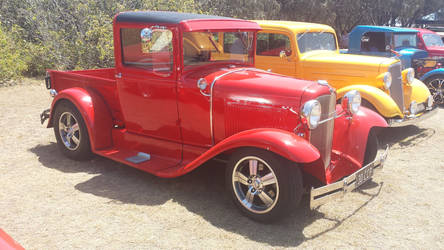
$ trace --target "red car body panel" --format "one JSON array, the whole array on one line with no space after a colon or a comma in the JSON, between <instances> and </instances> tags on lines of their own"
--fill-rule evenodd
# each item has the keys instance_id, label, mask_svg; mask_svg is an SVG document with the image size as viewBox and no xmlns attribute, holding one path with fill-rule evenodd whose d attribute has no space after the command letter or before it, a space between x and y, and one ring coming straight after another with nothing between
<instances>
[{"instance_id":1,"label":"red car body panel","mask_svg":"<svg viewBox=\"0 0 444 250\"><path fill-rule=\"evenodd\" d=\"M24 248L13 239L5 232L1 229L0 230L0 249L3 250L24 250Z\"/></svg>"},{"instance_id":2,"label":"red car body panel","mask_svg":"<svg viewBox=\"0 0 444 250\"><path fill-rule=\"evenodd\" d=\"M429 57L444 57L444 47L442 46L426 46L422 35L425 34L435 34L438 36L439 36L437 33L430 30L424 29L414 28L414 29L419 31L417 34L417 38L419 42L417 47L420 49L427 51L429 55Z\"/></svg>"},{"instance_id":3,"label":"red car body panel","mask_svg":"<svg viewBox=\"0 0 444 250\"><path fill-rule=\"evenodd\" d=\"M240 20L193 20L183 21L178 24L160 23L119 22L114 18L115 68L109 69L63 72L49 71L53 88L58 92L51 106L52 111L63 99L72 102L84 118L90 138L93 152L161 177L171 178L185 174L218 155L243 147L253 147L269 150L293 162L303 164L303 170L324 183L330 183L354 172L362 166L369 132L372 127L387 127L385 120L371 110L363 108L351 119L348 115L335 119L332 158L329 169L321 160L319 150L309 142L308 131L301 118L300 109L305 102L321 96L334 94L333 89L315 82L301 80L251 68L254 62L245 63L241 65L216 64L184 70L182 47L182 32L201 30L245 31L256 31L260 29L256 23ZM120 28L143 28L152 26L162 26L172 32L173 67L168 74L160 74L140 68L130 67L122 63L122 53L120 35ZM125 160L138 152L148 152L152 155L149 161L137 164ZM201 91L195 84L201 78L208 82L207 88ZM343 113L339 104L336 112ZM53 123L52 113L48 127ZM256 45L253 41L252 57Z\"/></svg>"}]
</instances>

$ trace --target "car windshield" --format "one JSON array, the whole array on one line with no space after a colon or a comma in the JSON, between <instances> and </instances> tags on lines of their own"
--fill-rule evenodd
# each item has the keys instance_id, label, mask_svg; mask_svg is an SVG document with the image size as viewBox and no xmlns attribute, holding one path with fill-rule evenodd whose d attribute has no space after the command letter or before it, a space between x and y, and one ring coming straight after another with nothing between
<instances>
[{"instance_id":1,"label":"car windshield","mask_svg":"<svg viewBox=\"0 0 444 250\"><path fill-rule=\"evenodd\" d=\"M433 46L439 46L444 47L444 44L440 36L436 34L423 34L422 36L426 46L428 47Z\"/></svg>"},{"instance_id":2,"label":"car windshield","mask_svg":"<svg viewBox=\"0 0 444 250\"><path fill-rule=\"evenodd\" d=\"M217 63L249 64L252 64L254 55L253 46L254 32L184 32L183 37L183 49L184 67L186 68L203 65Z\"/></svg>"},{"instance_id":3,"label":"car windshield","mask_svg":"<svg viewBox=\"0 0 444 250\"><path fill-rule=\"evenodd\" d=\"M416 33L411 33L413 34L394 34L394 46L395 48L402 47L416 47L417 45Z\"/></svg>"},{"instance_id":4,"label":"car windshield","mask_svg":"<svg viewBox=\"0 0 444 250\"><path fill-rule=\"evenodd\" d=\"M337 49L336 45L336 41L335 37L333 33L323 32L305 32L297 35L297 41L300 53L303 53L316 50L327 50L334 51Z\"/></svg>"}]
</instances>

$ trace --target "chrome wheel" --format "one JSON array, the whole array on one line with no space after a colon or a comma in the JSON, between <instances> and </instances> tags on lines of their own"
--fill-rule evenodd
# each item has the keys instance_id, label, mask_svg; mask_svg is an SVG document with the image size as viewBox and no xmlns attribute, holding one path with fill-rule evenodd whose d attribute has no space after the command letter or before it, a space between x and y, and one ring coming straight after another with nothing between
<instances>
[{"instance_id":1,"label":"chrome wheel","mask_svg":"<svg viewBox=\"0 0 444 250\"><path fill-rule=\"evenodd\" d=\"M279 197L279 185L274 171L266 162L259 158L254 156L248 156L241 159L236 163L232 173L232 184L235 195L244 208L252 212L258 214L263 214L268 212L273 209L277 202Z\"/></svg>"},{"instance_id":2,"label":"chrome wheel","mask_svg":"<svg viewBox=\"0 0 444 250\"><path fill-rule=\"evenodd\" d=\"M427 84L430 91L434 99L434 102L439 105L440 105L444 104L444 79L442 78L434 78Z\"/></svg>"},{"instance_id":3,"label":"chrome wheel","mask_svg":"<svg viewBox=\"0 0 444 250\"><path fill-rule=\"evenodd\" d=\"M63 112L59 119L59 127L58 125L60 137L62 141L66 148L72 151L76 150L79 147L81 139L81 135L78 121L76 119L72 113L68 112Z\"/></svg>"}]
</instances>

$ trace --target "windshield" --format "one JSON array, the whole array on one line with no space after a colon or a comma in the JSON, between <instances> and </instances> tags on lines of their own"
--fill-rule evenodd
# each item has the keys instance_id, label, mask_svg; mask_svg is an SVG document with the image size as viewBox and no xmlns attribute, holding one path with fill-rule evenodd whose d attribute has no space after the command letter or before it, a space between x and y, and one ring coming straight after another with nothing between
<instances>
[{"instance_id":1,"label":"windshield","mask_svg":"<svg viewBox=\"0 0 444 250\"><path fill-rule=\"evenodd\" d=\"M416 33L411 33L413 34L394 34L394 46L395 48L402 47L416 47L417 45Z\"/></svg>"},{"instance_id":2,"label":"windshield","mask_svg":"<svg viewBox=\"0 0 444 250\"><path fill-rule=\"evenodd\" d=\"M439 46L444 47L444 44L440 36L436 34L423 34L422 36L426 46L428 47L433 46Z\"/></svg>"},{"instance_id":3,"label":"windshield","mask_svg":"<svg viewBox=\"0 0 444 250\"><path fill-rule=\"evenodd\" d=\"M297 35L297 41L300 53L303 53L316 50L327 50L334 51L337 49L336 45L336 41L335 37L333 33L323 32L304 32L306 33L301 33Z\"/></svg>"},{"instance_id":4,"label":"windshield","mask_svg":"<svg viewBox=\"0 0 444 250\"><path fill-rule=\"evenodd\" d=\"M253 44L254 32L184 32L183 37L183 50L184 66L185 68L198 65L203 65L223 62L237 64L253 64Z\"/></svg>"}]
</instances>

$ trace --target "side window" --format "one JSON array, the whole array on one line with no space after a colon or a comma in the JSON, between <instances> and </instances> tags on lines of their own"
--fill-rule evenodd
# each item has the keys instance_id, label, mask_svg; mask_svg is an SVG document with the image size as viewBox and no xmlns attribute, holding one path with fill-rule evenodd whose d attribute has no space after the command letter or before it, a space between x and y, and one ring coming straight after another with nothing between
<instances>
[{"instance_id":1,"label":"side window","mask_svg":"<svg viewBox=\"0 0 444 250\"><path fill-rule=\"evenodd\" d=\"M250 49L252 46L252 34L249 32L225 32L223 38L223 49L225 53L238 54L244 55L248 54Z\"/></svg>"},{"instance_id":2,"label":"side window","mask_svg":"<svg viewBox=\"0 0 444 250\"><path fill-rule=\"evenodd\" d=\"M170 30L166 29L136 28L121 28L122 64L132 67L141 68L158 73L162 73L167 74L171 72L173 67L173 56L172 33Z\"/></svg>"},{"instance_id":3,"label":"side window","mask_svg":"<svg viewBox=\"0 0 444 250\"><path fill-rule=\"evenodd\" d=\"M366 32L361 38L361 49L362 51L381 52L385 52L385 46L386 48L385 39L385 33L383 32Z\"/></svg>"},{"instance_id":4,"label":"side window","mask_svg":"<svg viewBox=\"0 0 444 250\"><path fill-rule=\"evenodd\" d=\"M269 33L258 33L257 38L257 48L256 53L257 55L268 56L279 56L279 55L281 51L285 51L287 55L287 56L291 55L291 48L290 41L289 37L283 34Z\"/></svg>"}]
</instances>

